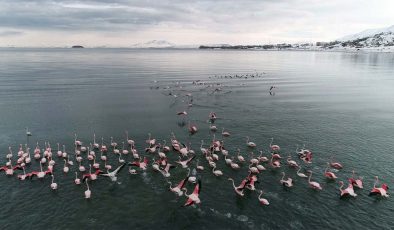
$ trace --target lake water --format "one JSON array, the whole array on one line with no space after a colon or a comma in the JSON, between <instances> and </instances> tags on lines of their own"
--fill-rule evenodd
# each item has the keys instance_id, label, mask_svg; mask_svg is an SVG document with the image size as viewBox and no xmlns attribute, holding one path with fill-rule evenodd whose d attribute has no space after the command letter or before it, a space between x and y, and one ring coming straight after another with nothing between
<instances>
[{"instance_id":1,"label":"lake water","mask_svg":"<svg viewBox=\"0 0 394 230\"><path fill-rule=\"evenodd\" d=\"M391 197L387 199L368 196L376 175L389 186L394 186L393 170L394 154L394 54L386 53L297 52L285 51L280 52L200 50L63 49L0 49L0 164L5 165L9 145L13 150L15 163L18 146L26 142L25 129L28 126L33 135L29 141L33 150L37 141L43 149L44 141L49 141L56 155L56 143L66 144L67 153L73 153L74 132L86 144L92 141L94 132L109 145L111 135L118 144L125 140L124 131L128 129L141 155L153 156L144 153L148 133L160 140L166 139L168 144L171 131L183 142L190 142L206 171L198 172L202 182L201 205L181 208L186 199L170 192L165 178L151 169L137 175L129 175L127 168L119 174L117 184L104 177L91 183L92 199L86 200L83 196L87 186L74 184L75 165L66 176L62 171L63 161L56 156L55 179L59 186L57 191L50 190L51 179L24 181L1 174L0 225L2 229L77 229L309 229L393 229L394 202ZM232 176L238 184L247 174L247 164L237 171L226 165L221 154L217 165L225 176L215 177L200 152L200 139L208 143L212 138L207 121L209 111L215 111L219 118L215 123L219 129L215 137L219 138L222 127L232 133L224 142L232 156L238 147L246 158L250 151L245 144L245 137L249 136L257 145L255 153L262 149L267 156L271 136L280 147L282 156L292 155L304 168L314 170L313 179L322 185L323 190L318 192L309 188L307 180L297 177L294 169L288 167L283 159L281 169L273 169L266 165L267 171L260 173L257 189L263 189L271 206L262 206L258 201L256 192L247 191L243 198L237 197L228 178ZM331 155L345 167L336 173L340 180L347 181L353 169L364 178L364 189L356 190L357 198L339 199L338 182L328 182L322 174ZM193 93L193 106L188 109L188 118L200 128L197 134L189 136L186 127L179 127L180 118L175 114L188 108L183 101L186 93ZM295 148L304 144L314 152L313 164L305 165L296 157ZM187 170L178 167L171 172L170 182L177 183L186 176ZM286 189L279 182L282 170L294 180L294 188ZM222 91L214 92L212 87L192 85L193 80L223 84ZM218 78L213 76L250 74L260 72L262 77L242 79ZM39 170L39 164L34 159L26 171ZM110 163L115 167L118 160L116 155L108 153ZM174 87L179 82L178 88L171 91L179 97L168 96L170 91L165 86ZM178 159L178 153L167 153L171 161ZM269 95L269 87L275 85L275 95Z\"/></svg>"}]
</instances>

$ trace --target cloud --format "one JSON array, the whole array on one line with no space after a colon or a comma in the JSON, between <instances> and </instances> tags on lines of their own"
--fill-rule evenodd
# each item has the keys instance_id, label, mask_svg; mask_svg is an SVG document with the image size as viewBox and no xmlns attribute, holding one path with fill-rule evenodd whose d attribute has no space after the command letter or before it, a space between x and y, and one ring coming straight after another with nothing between
<instances>
[{"instance_id":1,"label":"cloud","mask_svg":"<svg viewBox=\"0 0 394 230\"><path fill-rule=\"evenodd\" d=\"M7 37L20 36L24 34L24 33L20 31L6 30L4 31L0 31L0 37Z\"/></svg>"},{"instance_id":2,"label":"cloud","mask_svg":"<svg viewBox=\"0 0 394 230\"><path fill-rule=\"evenodd\" d=\"M13 42L22 43L35 42L34 37L44 37L57 35L58 40L52 42L68 42L78 36L88 39L93 44L118 42L124 44L154 39L170 39L177 43L203 43L207 42L240 43L262 43L272 41L328 40L369 28L389 26L394 23L394 16L391 11L394 7L394 1L382 0L378 3L365 0L269 0L162 0L158 1L148 0L83 0L2 0L0 4L0 30L19 31L26 31L21 37Z\"/></svg>"}]
</instances>

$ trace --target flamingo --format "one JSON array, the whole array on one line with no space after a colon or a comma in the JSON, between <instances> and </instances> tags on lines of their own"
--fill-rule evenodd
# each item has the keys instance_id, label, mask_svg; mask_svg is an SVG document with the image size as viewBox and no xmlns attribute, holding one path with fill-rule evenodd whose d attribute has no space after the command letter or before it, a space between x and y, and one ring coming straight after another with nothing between
<instances>
[{"instance_id":1,"label":"flamingo","mask_svg":"<svg viewBox=\"0 0 394 230\"><path fill-rule=\"evenodd\" d=\"M58 187L57 183L54 182L54 175L52 174L51 173L52 181L50 186L52 190L56 190Z\"/></svg>"},{"instance_id":2,"label":"flamingo","mask_svg":"<svg viewBox=\"0 0 394 230\"><path fill-rule=\"evenodd\" d=\"M154 145L152 146L148 147L144 150L146 151L144 152L155 153L158 146L159 145Z\"/></svg>"},{"instance_id":3,"label":"flamingo","mask_svg":"<svg viewBox=\"0 0 394 230\"><path fill-rule=\"evenodd\" d=\"M236 187L233 179L232 178L228 178L228 180L232 181L233 188L237 195L238 194L240 196L244 196L244 194L243 189L245 188L247 181L248 180L243 180L240 186Z\"/></svg>"},{"instance_id":4,"label":"flamingo","mask_svg":"<svg viewBox=\"0 0 394 230\"><path fill-rule=\"evenodd\" d=\"M200 165L199 164L199 160L197 160L196 164L196 168L201 171L205 170L204 169L204 167Z\"/></svg>"},{"instance_id":5,"label":"flamingo","mask_svg":"<svg viewBox=\"0 0 394 230\"><path fill-rule=\"evenodd\" d=\"M150 144L148 145L151 146L155 145L156 141L156 139L151 139L151 133L148 133L149 138L148 139L147 141L146 139L146 143Z\"/></svg>"},{"instance_id":6,"label":"flamingo","mask_svg":"<svg viewBox=\"0 0 394 230\"><path fill-rule=\"evenodd\" d=\"M261 197L263 193L262 189L261 191L260 189L260 193L258 197L259 202L263 205L267 205L268 206L269 205L269 201L267 199L263 198L261 198Z\"/></svg>"},{"instance_id":7,"label":"flamingo","mask_svg":"<svg viewBox=\"0 0 394 230\"><path fill-rule=\"evenodd\" d=\"M188 177L186 177L186 178L182 180L174 187L172 187L172 183L171 181L167 181L167 182L170 186L169 185L169 190L173 192L179 196L182 196L183 195L183 191L182 190L184 186L185 186L188 179Z\"/></svg>"},{"instance_id":8,"label":"flamingo","mask_svg":"<svg viewBox=\"0 0 394 230\"><path fill-rule=\"evenodd\" d=\"M174 161L177 163L181 165L183 169L184 168L187 168L190 163L195 157L195 155L186 160L182 161L181 162L181 158L179 155L179 159L178 161Z\"/></svg>"},{"instance_id":9,"label":"flamingo","mask_svg":"<svg viewBox=\"0 0 394 230\"><path fill-rule=\"evenodd\" d=\"M261 155L263 154L263 152L261 149L260 154L258 158L259 161L262 162L267 162L270 160L266 157Z\"/></svg>"},{"instance_id":10,"label":"flamingo","mask_svg":"<svg viewBox=\"0 0 394 230\"><path fill-rule=\"evenodd\" d=\"M216 132L217 130L217 129L216 125L212 124L210 124L210 128L209 126L211 132Z\"/></svg>"},{"instance_id":11,"label":"flamingo","mask_svg":"<svg viewBox=\"0 0 394 230\"><path fill-rule=\"evenodd\" d=\"M282 177L280 181L280 183L287 187L292 187L293 185L293 180L291 178L287 178L287 180L284 180L285 174L285 172L282 172Z\"/></svg>"},{"instance_id":12,"label":"flamingo","mask_svg":"<svg viewBox=\"0 0 394 230\"><path fill-rule=\"evenodd\" d=\"M119 172L125 165L125 163L117 167L114 171L110 172L109 171L107 168L107 173L103 174L99 174L99 175L109 177L113 182L117 181L117 177L116 176Z\"/></svg>"},{"instance_id":13,"label":"flamingo","mask_svg":"<svg viewBox=\"0 0 394 230\"><path fill-rule=\"evenodd\" d=\"M119 155L118 160L118 162L122 164L125 163L125 160L121 158L121 154L117 154Z\"/></svg>"},{"instance_id":14,"label":"flamingo","mask_svg":"<svg viewBox=\"0 0 394 230\"><path fill-rule=\"evenodd\" d=\"M198 129L196 125L191 125L189 121L189 133L192 135L196 133L197 133Z\"/></svg>"},{"instance_id":15,"label":"flamingo","mask_svg":"<svg viewBox=\"0 0 394 230\"><path fill-rule=\"evenodd\" d=\"M81 146L82 144L82 142L78 140L77 139L77 134L76 133L74 134L75 138L75 142L74 142L76 146Z\"/></svg>"},{"instance_id":16,"label":"flamingo","mask_svg":"<svg viewBox=\"0 0 394 230\"><path fill-rule=\"evenodd\" d=\"M217 118L217 116L215 112L210 112L209 117L209 118L213 123Z\"/></svg>"},{"instance_id":17,"label":"flamingo","mask_svg":"<svg viewBox=\"0 0 394 230\"><path fill-rule=\"evenodd\" d=\"M272 145L273 141L274 138L271 138L270 147L271 151L275 151L273 152L278 151L280 150L280 147L277 145Z\"/></svg>"},{"instance_id":18,"label":"flamingo","mask_svg":"<svg viewBox=\"0 0 394 230\"><path fill-rule=\"evenodd\" d=\"M248 182L247 180L246 188L252 191L256 190L255 189L255 184L257 181L257 176L255 175L249 174L249 176L247 178Z\"/></svg>"},{"instance_id":19,"label":"flamingo","mask_svg":"<svg viewBox=\"0 0 394 230\"><path fill-rule=\"evenodd\" d=\"M123 141L122 143L122 147L123 145L122 150L122 154L126 155L130 152L126 149L125 150L125 145Z\"/></svg>"},{"instance_id":20,"label":"flamingo","mask_svg":"<svg viewBox=\"0 0 394 230\"><path fill-rule=\"evenodd\" d=\"M67 158L68 155L65 149L65 145L63 145L63 149L62 156L63 158Z\"/></svg>"},{"instance_id":21,"label":"flamingo","mask_svg":"<svg viewBox=\"0 0 394 230\"><path fill-rule=\"evenodd\" d=\"M191 183L196 183L197 178L196 177L197 172L196 171L194 168L191 175L190 174L190 168L187 168L188 172L187 178L188 176L188 181Z\"/></svg>"},{"instance_id":22,"label":"flamingo","mask_svg":"<svg viewBox=\"0 0 394 230\"><path fill-rule=\"evenodd\" d=\"M31 173L27 174L26 175L25 167L22 167L23 171L23 174L19 174L18 177L19 180L26 180L24 179L29 178L33 175Z\"/></svg>"},{"instance_id":23,"label":"flamingo","mask_svg":"<svg viewBox=\"0 0 394 230\"><path fill-rule=\"evenodd\" d=\"M199 199L199 195L201 191L201 180L198 180L198 182L195 187L192 194L187 194L187 188L183 188L185 196L188 198L186 202L183 206L189 206L193 204L197 204L201 203L201 200Z\"/></svg>"},{"instance_id":24,"label":"flamingo","mask_svg":"<svg viewBox=\"0 0 394 230\"><path fill-rule=\"evenodd\" d=\"M226 131L225 132L223 127L222 130L222 136L225 137L229 137L230 135L230 133Z\"/></svg>"},{"instance_id":25,"label":"flamingo","mask_svg":"<svg viewBox=\"0 0 394 230\"><path fill-rule=\"evenodd\" d=\"M249 169L251 173L258 174L259 173L259 169L258 171L257 167L250 167L254 164L252 162L249 166Z\"/></svg>"},{"instance_id":26,"label":"flamingo","mask_svg":"<svg viewBox=\"0 0 394 230\"><path fill-rule=\"evenodd\" d=\"M230 165L233 161L232 160L232 159L227 158L227 154L225 157L225 160L226 164Z\"/></svg>"},{"instance_id":27,"label":"flamingo","mask_svg":"<svg viewBox=\"0 0 394 230\"><path fill-rule=\"evenodd\" d=\"M239 169L240 167L238 164L233 161L232 161L230 165L232 169Z\"/></svg>"},{"instance_id":28,"label":"flamingo","mask_svg":"<svg viewBox=\"0 0 394 230\"><path fill-rule=\"evenodd\" d=\"M163 147L162 145L163 152L169 152L170 151L170 147L166 145L166 140L162 141L164 142Z\"/></svg>"},{"instance_id":29,"label":"flamingo","mask_svg":"<svg viewBox=\"0 0 394 230\"><path fill-rule=\"evenodd\" d=\"M85 181L87 186L87 190L85 192L85 197L86 199L90 199L91 197L91 190L89 189L88 180Z\"/></svg>"},{"instance_id":30,"label":"flamingo","mask_svg":"<svg viewBox=\"0 0 394 230\"><path fill-rule=\"evenodd\" d=\"M66 173L70 172L69 171L69 167L67 165L67 161L68 160L64 159L65 164L64 162L63 172Z\"/></svg>"},{"instance_id":31,"label":"flamingo","mask_svg":"<svg viewBox=\"0 0 394 230\"><path fill-rule=\"evenodd\" d=\"M155 160L155 158L153 158L152 164L152 168L156 171L160 171L159 165Z\"/></svg>"},{"instance_id":32,"label":"flamingo","mask_svg":"<svg viewBox=\"0 0 394 230\"><path fill-rule=\"evenodd\" d=\"M78 179L78 174L79 173L75 172L75 178L74 182L76 185L80 185L81 182L79 178Z\"/></svg>"},{"instance_id":33,"label":"flamingo","mask_svg":"<svg viewBox=\"0 0 394 230\"><path fill-rule=\"evenodd\" d=\"M332 155L330 162L331 160L330 165L330 166L336 169L342 169L343 167L341 163L337 162L332 162L333 157Z\"/></svg>"},{"instance_id":34,"label":"flamingo","mask_svg":"<svg viewBox=\"0 0 394 230\"><path fill-rule=\"evenodd\" d=\"M358 195L355 193L354 192L353 187L351 183L350 182L347 188L343 190L344 183L345 182L341 181L339 182L340 186L340 189L339 187L340 193L340 198L342 198L346 196L350 196L355 197Z\"/></svg>"},{"instance_id":35,"label":"flamingo","mask_svg":"<svg viewBox=\"0 0 394 230\"><path fill-rule=\"evenodd\" d=\"M362 179L360 176L358 179L355 179L355 172L356 171L352 170L352 178L350 178L348 179L351 184L355 187L362 189L363 188L363 184Z\"/></svg>"},{"instance_id":36,"label":"flamingo","mask_svg":"<svg viewBox=\"0 0 394 230\"><path fill-rule=\"evenodd\" d=\"M259 171L265 171L266 169L263 165L257 164L256 167Z\"/></svg>"},{"instance_id":37,"label":"flamingo","mask_svg":"<svg viewBox=\"0 0 394 230\"><path fill-rule=\"evenodd\" d=\"M63 154L61 150L60 149L60 145L61 144L57 143L58 150L57 151L57 155L58 157L62 157L62 153Z\"/></svg>"},{"instance_id":38,"label":"flamingo","mask_svg":"<svg viewBox=\"0 0 394 230\"><path fill-rule=\"evenodd\" d=\"M117 146L117 143L113 141L113 137L110 137L111 141L110 145L114 148L114 151Z\"/></svg>"},{"instance_id":39,"label":"flamingo","mask_svg":"<svg viewBox=\"0 0 394 230\"><path fill-rule=\"evenodd\" d=\"M243 156L241 155L240 154L240 149L238 149L237 157L239 162L245 162L245 160Z\"/></svg>"},{"instance_id":40,"label":"flamingo","mask_svg":"<svg viewBox=\"0 0 394 230\"><path fill-rule=\"evenodd\" d=\"M256 144L253 142L249 141L249 137L247 135L246 139L247 137L246 144L247 146L252 148L256 147Z\"/></svg>"},{"instance_id":41,"label":"flamingo","mask_svg":"<svg viewBox=\"0 0 394 230\"><path fill-rule=\"evenodd\" d=\"M135 140L129 139L128 131L124 131L126 132L126 139L128 144L132 146L136 143L133 141Z\"/></svg>"},{"instance_id":42,"label":"flamingo","mask_svg":"<svg viewBox=\"0 0 394 230\"><path fill-rule=\"evenodd\" d=\"M82 172L86 171L85 167L82 165L81 166L81 161L79 161L79 171Z\"/></svg>"},{"instance_id":43,"label":"flamingo","mask_svg":"<svg viewBox=\"0 0 394 230\"><path fill-rule=\"evenodd\" d=\"M175 166L171 164L167 163L162 171L161 169L160 171L164 177L170 177L170 175L169 170L176 167L177 166Z\"/></svg>"},{"instance_id":44,"label":"flamingo","mask_svg":"<svg viewBox=\"0 0 394 230\"><path fill-rule=\"evenodd\" d=\"M94 132L93 139L93 145L94 149L99 149L99 145L96 141L96 136Z\"/></svg>"},{"instance_id":45,"label":"flamingo","mask_svg":"<svg viewBox=\"0 0 394 230\"><path fill-rule=\"evenodd\" d=\"M177 115L182 115L186 116L187 114L187 112L185 111L180 111L182 112L177 112Z\"/></svg>"},{"instance_id":46,"label":"flamingo","mask_svg":"<svg viewBox=\"0 0 394 230\"><path fill-rule=\"evenodd\" d=\"M213 167L212 171L215 176L222 176L223 174L221 170L216 170L215 171L216 167L217 166Z\"/></svg>"},{"instance_id":47,"label":"flamingo","mask_svg":"<svg viewBox=\"0 0 394 230\"><path fill-rule=\"evenodd\" d=\"M300 166L297 172L297 175L300 177L305 178L309 177L303 173L300 172L301 168Z\"/></svg>"},{"instance_id":48,"label":"flamingo","mask_svg":"<svg viewBox=\"0 0 394 230\"><path fill-rule=\"evenodd\" d=\"M127 165L132 166L136 166L140 168L145 171L147 167L148 161L148 160L145 156L143 160L144 161L137 161L131 162Z\"/></svg>"},{"instance_id":49,"label":"flamingo","mask_svg":"<svg viewBox=\"0 0 394 230\"><path fill-rule=\"evenodd\" d=\"M379 195L383 197L389 197L389 193L388 195L387 191L389 188L388 187L386 183L385 185L385 183L380 186L382 187L376 187L376 186L379 181L378 176L375 176L375 180L374 185L370 193L369 192L370 197L372 195Z\"/></svg>"},{"instance_id":50,"label":"flamingo","mask_svg":"<svg viewBox=\"0 0 394 230\"><path fill-rule=\"evenodd\" d=\"M317 190L322 190L322 188L318 182L312 181L311 182L312 173L314 172L310 171L307 171L311 174L309 174L308 182L311 188Z\"/></svg>"},{"instance_id":51,"label":"flamingo","mask_svg":"<svg viewBox=\"0 0 394 230\"><path fill-rule=\"evenodd\" d=\"M274 159L273 154L270 161L272 163L270 163L273 168L277 168L281 167L280 162L281 161L277 160L273 161L273 157Z\"/></svg>"},{"instance_id":52,"label":"flamingo","mask_svg":"<svg viewBox=\"0 0 394 230\"><path fill-rule=\"evenodd\" d=\"M331 164L327 162L327 166L325 170L324 175L327 179L331 179L333 180L337 179L337 177L333 172L329 171L328 172L330 165Z\"/></svg>"},{"instance_id":53,"label":"flamingo","mask_svg":"<svg viewBox=\"0 0 394 230\"><path fill-rule=\"evenodd\" d=\"M103 152L107 152L108 150L106 145L104 145L103 140L103 136L101 139L101 146L100 151Z\"/></svg>"},{"instance_id":54,"label":"flamingo","mask_svg":"<svg viewBox=\"0 0 394 230\"><path fill-rule=\"evenodd\" d=\"M292 160L291 161L291 156L288 156L287 161L287 162L290 167L294 167L295 168L299 167L296 161Z\"/></svg>"},{"instance_id":55,"label":"flamingo","mask_svg":"<svg viewBox=\"0 0 394 230\"><path fill-rule=\"evenodd\" d=\"M254 156L253 152L251 152L251 156L250 163L253 164L258 164L259 162L260 161L256 158L253 158L253 154Z\"/></svg>"}]
</instances>

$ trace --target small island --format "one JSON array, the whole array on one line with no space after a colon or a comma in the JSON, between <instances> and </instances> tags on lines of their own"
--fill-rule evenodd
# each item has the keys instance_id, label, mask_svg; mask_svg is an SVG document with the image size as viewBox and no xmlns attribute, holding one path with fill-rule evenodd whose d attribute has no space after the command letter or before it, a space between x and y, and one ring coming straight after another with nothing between
<instances>
[{"instance_id":1,"label":"small island","mask_svg":"<svg viewBox=\"0 0 394 230\"><path fill-rule=\"evenodd\" d=\"M83 46L79 45L75 45L70 48L85 48Z\"/></svg>"}]
</instances>

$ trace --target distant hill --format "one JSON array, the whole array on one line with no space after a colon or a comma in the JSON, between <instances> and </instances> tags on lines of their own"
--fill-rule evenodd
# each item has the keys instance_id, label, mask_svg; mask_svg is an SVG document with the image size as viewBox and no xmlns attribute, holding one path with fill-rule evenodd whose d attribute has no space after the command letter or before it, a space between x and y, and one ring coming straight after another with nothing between
<instances>
[{"instance_id":1,"label":"distant hill","mask_svg":"<svg viewBox=\"0 0 394 230\"><path fill-rule=\"evenodd\" d=\"M354 34L345 36L336 40L336 43L344 47L354 47L358 48L375 47L383 47L394 46L394 25L386 28L374 29L370 29Z\"/></svg>"},{"instance_id":2,"label":"distant hill","mask_svg":"<svg viewBox=\"0 0 394 230\"><path fill-rule=\"evenodd\" d=\"M153 40L143 43L139 43L132 45L132 48L172 48L176 47L176 45L167 41L163 40Z\"/></svg>"},{"instance_id":3,"label":"distant hill","mask_svg":"<svg viewBox=\"0 0 394 230\"><path fill-rule=\"evenodd\" d=\"M386 28L372 29L368 29L358 33L349 35L336 39L338 41L349 41L364 38L369 37L373 37L374 35L379 34L394 33L394 25L391 26Z\"/></svg>"}]
</instances>

